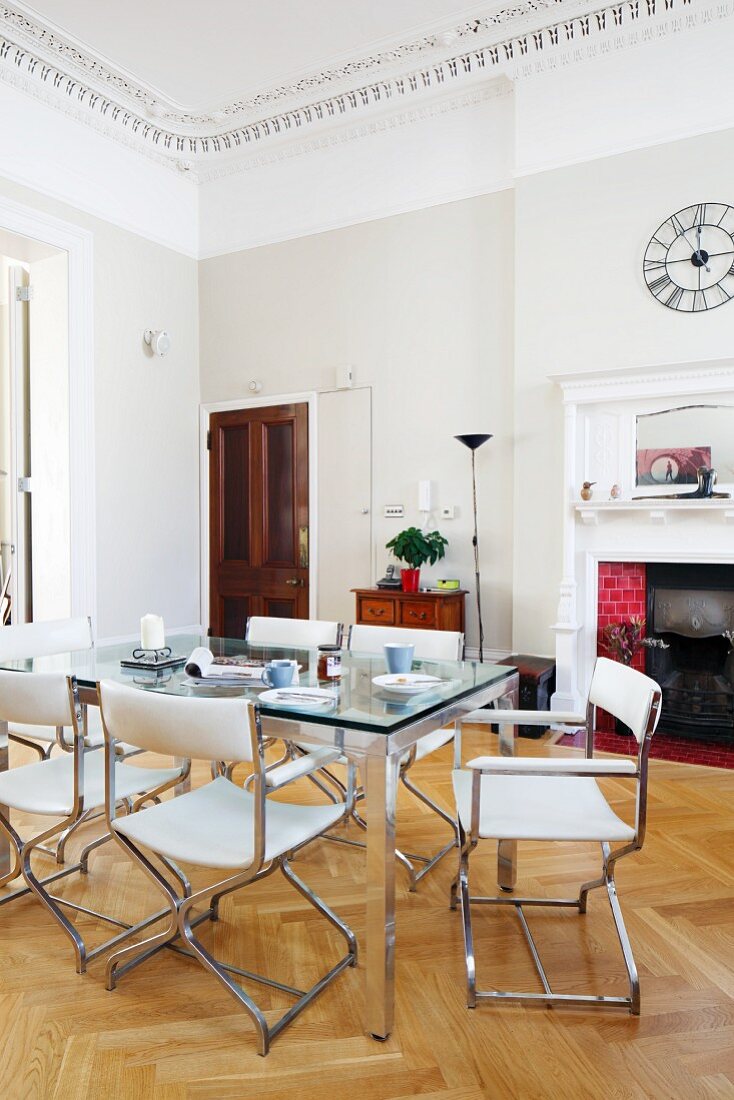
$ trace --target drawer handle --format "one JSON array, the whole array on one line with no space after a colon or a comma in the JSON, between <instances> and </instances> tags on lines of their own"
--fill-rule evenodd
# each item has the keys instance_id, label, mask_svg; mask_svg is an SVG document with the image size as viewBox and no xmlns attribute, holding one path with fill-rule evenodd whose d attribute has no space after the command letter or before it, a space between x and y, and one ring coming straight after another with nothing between
<instances>
[{"instance_id":1,"label":"drawer handle","mask_svg":"<svg viewBox=\"0 0 734 1100\"><path fill-rule=\"evenodd\" d=\"M423 611L419 613L412 609L409 609L409 615L413 617L424 621L427 617L427 612Z\"/></svg>"},{"instance_id":2,"label":"drawer handle","mask_svg":"<svg viewBox=\"0 0 734 1100\"><path fill-rule=\"evenodd\" d=\"M385 610L384 608L374 609L370 609L370 614L375 617L383 616Z\"/></svg>"}]
</instances>

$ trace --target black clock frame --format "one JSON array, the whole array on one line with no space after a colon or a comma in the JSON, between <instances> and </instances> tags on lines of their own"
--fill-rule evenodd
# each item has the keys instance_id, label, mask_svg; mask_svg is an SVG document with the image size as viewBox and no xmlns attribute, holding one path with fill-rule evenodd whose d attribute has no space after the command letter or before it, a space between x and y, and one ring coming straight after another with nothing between
<instances>
[{"instance_id":1,"label":"black clock frame","mask_svg":"<svg viewBox=\"0 0 734 1100\"><path fill-rule=\"evenodd\" d=\"M662 222L647 244L643 258L642 272L645 285L655 299L664 307L682 313L699 313L708 312L733 300L734 292L730 295L720 284L729 275L734 276L734 234L727 229L722 229L722 223L730 212L734 222L734 206L719 201L686 205L671 215ZM732 247L730 251L733 262L720 280L703 289L684 288L671 277L668 271L667 255L675 241L683 237L694 229L696 225L719 229L730 237ZM690 259L691 265L698 269L706 265L710 258L709 253L701 248L694 250ZM666 259L649 261L648 254L654 242L666 249ZM668 246L656 235L668 222L676 235ZM660 279L664 279L664 285L675 288L667 300L662 299L653 288ZM728 296L721 301L709 304L706 299L706 291L715 287ZM685 229L679 215L692 211L701 211L700 220L695 217L692 225ZM705 221L707 208L723 208L724 212L716 223ZM685 293L692 293L694 303L692 309L680 309L677 304ZM654 268L660 268L663 274L651 283L646 276ZM696 295L701 295L704 305L700 308L695 308Z\"/></svg>"}]
</instances>

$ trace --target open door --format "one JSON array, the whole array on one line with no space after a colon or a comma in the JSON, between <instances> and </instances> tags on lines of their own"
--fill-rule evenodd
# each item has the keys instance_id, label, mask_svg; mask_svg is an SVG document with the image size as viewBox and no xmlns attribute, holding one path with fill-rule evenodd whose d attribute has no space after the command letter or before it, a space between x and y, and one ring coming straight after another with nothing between
<instances>
[{"instance_id":1,"label":"open door","mask_svg":"<svg viewBox=\"0 0 734 1100\"><path fill-rule=\"evenodd\" d=\"M10 552L10 614L14 624L29 622L33 619L31 539L30 420L28 308L30 294L28 273L22 266L11 266L9 271L8 320L9 349L8 362L9 417L8 421L10 466L9 470Z\"/></svg>"},{"instance_id":2,"label":"open door","mask_svg":"<svg viewBox=\"0 0 734 1100\"><path fill-rule=\"evenodd\" d=\"M309 482L308 407L305 403L249 408L211 415L209 436L210 544L210 631L215 636L243 638L247 619L250 615L307 618L309 614Z\"/></svg>"}]
</instances>

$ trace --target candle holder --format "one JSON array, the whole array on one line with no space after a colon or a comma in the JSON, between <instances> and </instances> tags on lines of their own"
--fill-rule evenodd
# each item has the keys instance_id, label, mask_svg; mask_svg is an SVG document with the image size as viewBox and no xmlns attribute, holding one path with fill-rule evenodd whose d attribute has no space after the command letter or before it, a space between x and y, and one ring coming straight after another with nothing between
<instances>
[{"instance_id":1,"label":"candle holder","mask_svg":"<svg viewBox=\"0 0 734 1100\"><path fill-rule=\"evenodd\" d=\"M173 656L171 646L166 646L159 649L149 649L138 647L133 650L131 658L122 659L120 663L122 668L152 670L156 671L178 667L184 665L187 658L183 656Z\"/></svg>"}]
</instances>

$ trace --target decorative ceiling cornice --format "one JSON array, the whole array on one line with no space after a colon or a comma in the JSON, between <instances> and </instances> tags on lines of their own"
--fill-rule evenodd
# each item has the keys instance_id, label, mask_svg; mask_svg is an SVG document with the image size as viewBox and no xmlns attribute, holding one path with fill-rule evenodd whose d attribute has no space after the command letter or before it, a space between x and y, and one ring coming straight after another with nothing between
<instances>
[{"instance_id":1,"label":"decorative ceiling cornice","mask_svg":"<svg viewBox=\"0 0 734 1100\"><path fill-rule=\"evenodd\" d=\"M514 6L503 6L438 35L426 36L305 77L297 82L229 103L213 113L188 112L156 95L92 53L8 4L0 4L0 78L161 162L202 178L252 166L267 154L266 147L288 141L301 151L318 146L324 130L341 125L357 136L360 116L369 112L402 116L421 109L431 94L447 96L453 87L460 96L463 84L505 76L518 79L558 63L565 64L731 14L731 0L704 9L694 0L624 0L590 11L586 0L519 0ZM530 26L554 11L565 14L560 21L536 28Z\"/></svg>"}]
</instances>

